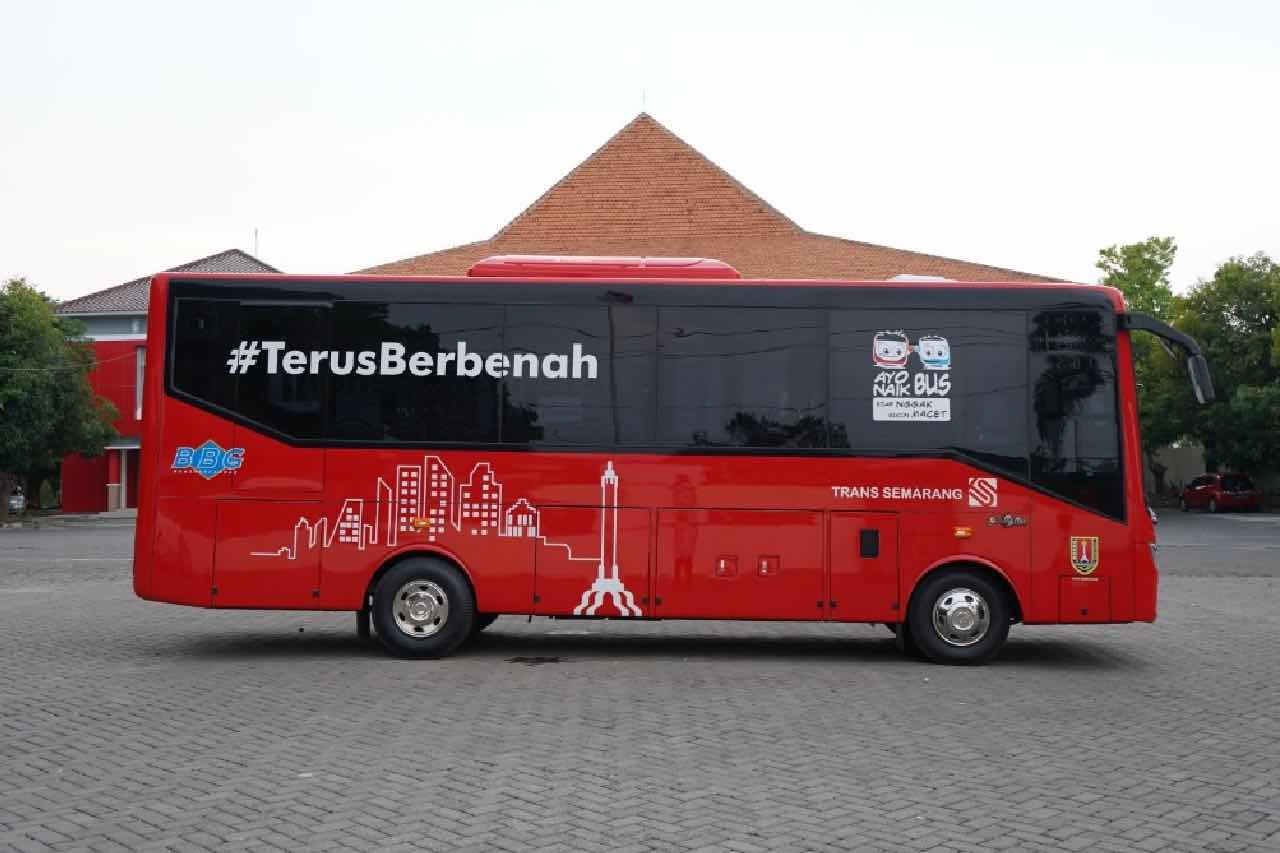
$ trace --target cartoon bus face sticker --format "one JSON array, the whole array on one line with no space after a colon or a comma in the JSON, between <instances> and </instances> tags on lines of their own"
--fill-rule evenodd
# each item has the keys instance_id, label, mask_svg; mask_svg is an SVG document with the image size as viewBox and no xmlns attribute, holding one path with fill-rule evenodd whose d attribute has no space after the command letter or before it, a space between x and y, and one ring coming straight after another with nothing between
<instances>
[{"instance_id":1,"label":"cartoon bus face sticker","mask_svg":"<svg viewBox=\"0 0 1280 853\"><path fill-rule=\"evenodd\" d=\"M910 342L903 332L882 331L875 334L873 341L873 362L878 367L886 369L904 368L907 364L911 349Z\"/></svg>"},{"instance_id":2,"label":"cartoon bus face sticker","mask_svg":"<svg viewBox=\"0 0 1280 853\"><path fill-rule=\"evenodd\" d=\"M932 335L926 335L919 338L916 347L923 367L928 370L949 370L951 366L951 355L948 340L943 337Z\"/></svg>"}]
</instances>

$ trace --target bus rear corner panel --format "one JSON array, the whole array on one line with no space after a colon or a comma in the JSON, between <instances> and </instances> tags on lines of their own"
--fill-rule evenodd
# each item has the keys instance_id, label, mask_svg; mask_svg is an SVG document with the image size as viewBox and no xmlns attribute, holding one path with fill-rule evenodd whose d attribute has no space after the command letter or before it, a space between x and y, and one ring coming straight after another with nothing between
<instances>
[{"instance_id":1,"label":"bus rear corner panel","mask_svg":"<svg viewBox=\"0 0 1280 853\"><path fill-rule=\"evenodd\" d=\"M1133 562L1134 570L1134 604L1133 621L1155 622L1157 617L1157 604L1159 580L1158 569L1153 544L1135 541Z\"/></svg>"},{"instance_id":2,"label":"bus rear corner panel","mask_svg":"<svg viewBox=\"0 0 1280 853\"><path fill-rule=\"evenodd\" d=\"M215 501L205 498L164 497L156 501L152 543L148 567L135 567L135 589L141 597L150 600L210 608L213 602L213 564L216 528ZM138 576L140 568L146 573L145 589L139 589Z\"/></svg>"}]
</instances>

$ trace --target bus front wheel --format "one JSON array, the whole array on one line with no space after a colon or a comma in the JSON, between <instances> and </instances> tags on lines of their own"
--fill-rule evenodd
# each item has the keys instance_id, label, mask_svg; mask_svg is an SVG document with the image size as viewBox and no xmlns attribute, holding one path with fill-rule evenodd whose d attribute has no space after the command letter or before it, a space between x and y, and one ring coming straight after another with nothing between
<instances>
[{"instance_id":1,"label":"bus front wheel","mask_svg":"<svg viewBox=\"0 0 1280 853\"><path fill-rule=\"evenodd\" d=\"M378 637L390 651L401 656L419 658L439 658L454 652L471 634L476 614L473 594L468 583L459 570L444 560L432 557L413 557L395 565L380 580L373 594L372 616Z\"/></svg>"},{"instance_id":2,"label":"bus front wheel","mask_svg":"<svg viewBox=\"0 0 1280 853\"><path fill-rule=\"evenodd\" d=\"M1010 622L1008 599L1003 589L981 572L968 569L953 569L940 572L926 579L911 599L908 627L918 648L933 662L943 664L979 664L988 662L996 655L1007 639Z\"/></svg>"}]
</instances>

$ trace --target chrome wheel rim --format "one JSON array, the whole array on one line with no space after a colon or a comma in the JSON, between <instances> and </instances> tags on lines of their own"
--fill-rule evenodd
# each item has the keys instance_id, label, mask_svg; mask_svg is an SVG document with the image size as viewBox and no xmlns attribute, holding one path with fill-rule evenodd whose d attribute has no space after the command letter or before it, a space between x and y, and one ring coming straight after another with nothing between
<instances>
[{"instance_id":1,"label":"chrome wheel rim","mask_svg":"<svg viewBox=\"0 0 1280 853\"><path fill-rule=\"evenodd\" d=\"M950 646L961 647L971 646L982 640L988 633L990 626L990 608L981 595L969 588L953 588L945 591L935 600L932 610L932 623L937 636Z\"/></svg>"},{"instance_id":2,"label":"chrome wheel rim","mask_svg":"<svg viewBox=\"0 0 1280 853\"><path fill-rule=\"evenodd\" d=\"M442 588L432 581L415 580L405 584L398 590L392 603L394 620L399 630L407 636L414 638L429 637L439 632L447 623L449 612L449 600Z\"/></svg>"}]
</instances>

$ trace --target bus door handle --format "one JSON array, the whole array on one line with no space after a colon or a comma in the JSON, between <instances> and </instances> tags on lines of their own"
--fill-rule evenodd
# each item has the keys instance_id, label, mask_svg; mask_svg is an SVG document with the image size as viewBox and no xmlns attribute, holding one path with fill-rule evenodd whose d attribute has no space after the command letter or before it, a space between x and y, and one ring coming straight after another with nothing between
<instances>
[{"instance_id":1,"label":"bus door handle","mask_svg":"<svg viewBox=\"0 0 1280 853\"><path fill-rule=\"evenodd\" d=\"M859 531L859 556L862 558L875 558L879 556L879 533L878 529L863 529Z\"/></svg>"}]
</instances>

